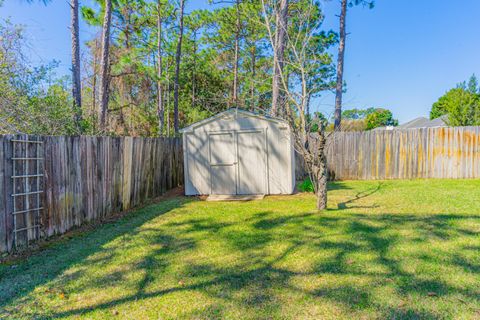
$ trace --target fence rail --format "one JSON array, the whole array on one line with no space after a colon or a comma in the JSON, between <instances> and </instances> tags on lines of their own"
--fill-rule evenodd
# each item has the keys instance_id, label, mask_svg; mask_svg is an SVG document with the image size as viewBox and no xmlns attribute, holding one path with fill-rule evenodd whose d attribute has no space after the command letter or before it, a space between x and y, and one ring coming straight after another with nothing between
<instances>
[{"instance_id":1,"label":"fence rail","mask_svg":"<svg viewBox=\"0 0 480 320\"><path fill-rule=\"evenodd\" d=\"M183 166L181 140L173 138L94 137L81 136L77 137L21 136L0 136L0 252L10 251L19 246L24 246L39 237L35 232L36 220L31 218L32 212L40 212L40 238L63 233L86 222L104 218L113 213L129 209L142 203L146 200L160 195L183 182ZM36 148L29 141L42 142L43 149L42 154L34 153L29 148ZM26 200L27 193L40 195ZM22 179L26 183L13 183L17 179Z\"/></svg>"},{"instance_id":2,"label":"fence rail","mask_svg":"<svg viewBox=\"0 0 480 320\"><path fill-rule=\"evenodd\" d=\"M427 128L389 131L341 132L335 134L329 144L327 151L328 165L332 178L341 180L354 179L368 180L373 179L401 179L424 178L480 178L480 127L452 127L450 128Z\"/></svg>"}]
</instances>

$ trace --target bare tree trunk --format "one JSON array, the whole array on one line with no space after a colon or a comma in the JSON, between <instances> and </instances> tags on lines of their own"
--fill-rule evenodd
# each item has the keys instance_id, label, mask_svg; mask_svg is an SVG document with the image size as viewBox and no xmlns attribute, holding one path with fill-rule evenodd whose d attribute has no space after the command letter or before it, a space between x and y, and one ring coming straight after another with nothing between
<instances>
[{"instance_id":1,"label":"bare tree trunk","mask_svg":"<svg viewBox=\"0 0 480 320\"><path fill-rule=\"evenodd\" d=\"M318 138L315 155L316 176L315 176L317 183L316 182L317 205L317 210L322 210L326 209L327 205L327 159L325 154L326 142L325 132L323 124L319 124Z\"/></svg>"},{"instance_id":2,"label":"bare tree trunk","mask_svg":"<svg viewBox=\"0 0 480 320\"><path fill-rule=\"evenodd\" d=\"M234 58L234 74L233 89L233 93L232 100L235 107L238 107L238 80L239 58L239 52L240 30L240 10L239 6L240 4L240 0L236 0L236 26L235 35Z\"/></svg>"},{"instance_id":3,"label":"bare tree trunk","mask_svg":"<svg viewBox=\"0 0 480 320\"><path fill-rule=\"evenodd\" d=\"M327 181L326 170L322 170L326 172L325 173L321 175L319 179L317 181L317 189L316 193L317 199L317 203L316 205L318 210L325 210L327 207Z\"/></svg>"},{"instance_id":4,"label":"bare tree trunk","mask_svg":"<svg viewBox=\"0 0 480 320\"><path fill-rule=\"evenodd\" d=\"M284 62L284 53L286 45L286 38L288 18L288 0L280 0L280 5L279 9L277 13L276 24L275 40L274 57L274 71L272 87L272 114L277 115L281 113L282 103L283 100L281 96L280 87L283 84L281 79L283 70Z\"/></svg>"},{"instance_id":5,"label":"bare tree trunk","mask_svg":"<svg viewBox=\"0 0 480 320\"><path fill-rule=\"evenodd\" d=\"M164 114L165 114L163 102L163 90L162 77L163 73L162 44L162 27L161 4L161 0L158 0L157 5L157 37L158 65L157 96L157 110L158 124L159 136L163 136L164 120Z\"/></svg>"},{"instance_id":6,"label":"bare tree trunk","mask_svg":"<svg viewBox=\"0 0 480 320\"><path fill-rule=\"evenodd\" d=\"M326 141L324 127L321 123L319 127L318 135L311 135L307 132L304 139L300 139L305 141L305 148L300 148L309 175L314 187L317 198L317 210L324 210L327 206L327 159L325 153Z\"/></svg>"},{"instance_id":7,"label":"bare tree trunk","mask_svg":"<svg viewBox=\"0 0 480 320\"><path fill-rule=\"evenodd\" d=\"M269 37L274 53L274 70L273 89L276 90L272 105L272 111L289 121L292 132L296 151L303 157L305 166L313 183L317 197L317 208L322 211L327 205L327 159L325 155L326 141L324 124L319 124L318 136L312 136L307 128L308 120L307 116L310 111L311 95L313 89L308 80L310 72L316 72L309 67L310 56L305 54L311 43L311 36L316 32L314 28L307 27L307 32L297 34L304 37L291 42L286 40L287 36L288 0L271 0L275 3L280 2L280 9L276 10L276 32L271 32L270 23L271 19L267 17L268 13L263 0L263 12ZM284 51L287 47L294 53L291 58L299 67L301 85L289 85L289 78L292 74L283 68ZM305 21L294 21L300 25L310 25L310 15L305 15ZM317 2L309 1L311 6L305 10L316 10ZM302 48L298 51L297 44L302 44ZM280 95L280 84L284 90Z\"/></svg>"},{"instance_id":8,"label":"bare tree trunk","mask_svg":"<svg viewBox=\"0 0 480 320\"><path fill-rule=\"evenodd\" d=\"M74 121L76 126L79 133L82 133L82 110L81 93L80 60L80 52L79 29L79 16L78 18L79 5L78 0L71 0L70 7L71 5L71 35L72 57L72 91L73 99Z\"/></svg>"},{"instance_id":9,"label":"bare tree trunk","mask_svg":"<svg viewBox=\"0 0 480 320\"><path fill-rule=\"evenodd\" d=\"M342 0L341 6L342 6L340 18L340 36L338 57L337 66L336 92L334 122L334 129L339 130L341 125L342 103L343 85L344 57L345 51L346 29L347 1L347 0Z\"/></svg>"},{"instance_id":10,"label":"bare tree trunk","mask_svg":"<svg viewBox=\"0 0 480 320\"><path fill-rule=\"evenodd\" d=\"M181 54L184 24L184 8L185 0L180 0L180 15L179 36L177 45L176 56L175 76L174 85L174 131L176 135L179 130L179 109L178 111L179 103L179 76L180 72Z\"/></svg>"},{"instance_id":11,"label":"bare tree trunk","mask_svg":"<svg viewBox=\"0 0 480 320\"><path fill-rule=\"evenodd\" d=\"M305 113L307 117L307 119L311 119L310 111L311 97L312 96L311 92L308 92L307 94L306 109L306 113Z\"/></svg>"},{"instance_id":12,"label":"bare tree trunk","mask_svg":"<svg viewBox=\"0 0 480 320\"><path fill-rule=\"evenodd\" d=\"M102 35L102 45L101 68L101 73L100 96L100 128L102 131L106 130L107 119L107 114L109 98L109 81L110 83L109 52L110 36L112 5L111 0L105 0L105 8L103 24Z\"/></svg>"}]
</instances>

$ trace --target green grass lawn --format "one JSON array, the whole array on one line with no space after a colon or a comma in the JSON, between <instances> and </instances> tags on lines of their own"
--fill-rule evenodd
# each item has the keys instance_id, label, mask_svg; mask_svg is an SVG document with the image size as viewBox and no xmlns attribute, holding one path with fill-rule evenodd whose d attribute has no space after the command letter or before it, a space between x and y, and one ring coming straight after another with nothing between
<instances>
[{"instance_id":1,"label":"green grass lawn","mask_svg":"<svg viewBox=\"0 0 480 320\"><path fill-rule=\"evenodd\" d=\"M137 211L119 220L90 231L56 243L24 260L0 266L0 318L19 318L158 319L188 318L203 319L225 318L239 319L480 319L480 180L420 180L416 181L340 182L329 185L329 210L319 213L314 210L315 198L309 194L268 197L264 201L217 203L200 201L190 198L173 198Z\"/></svg>"}]
</instances>

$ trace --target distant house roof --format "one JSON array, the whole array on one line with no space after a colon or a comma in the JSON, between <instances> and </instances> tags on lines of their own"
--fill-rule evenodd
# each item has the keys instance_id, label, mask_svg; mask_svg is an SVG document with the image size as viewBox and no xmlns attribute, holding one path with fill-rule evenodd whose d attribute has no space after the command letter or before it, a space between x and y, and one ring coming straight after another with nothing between
<instances>
[{"instance_id":1,"label":"distant house roof","mask_svg":"<svg viewBox=\"0 0 480 320\"><path fill-rule=\"evenodd\" d=\"M426 127L429 121L430 121L428 118L424 117L419 117L405 123L401 125L397 126L397 129L402 129L419 128Z\"/></svg>"},{"instance_id":2,"label":"distant house roof","mask_svg":"<svg viewBox=\"0 0 480 320\"><path fill-rule=\"evenodd\" d=\"M423 128L444 127L448 126L446 122L447 118L447 116L445 115L438 118L431 120L425 117L419 117L412 120L396 127L395 129L402 129Z\"/></svg>"},{"instance_id":3,"label":"distant house roof","mask_svg":"<svg viewBox=\"0 0 480 320\"><path fill-rule=\"evenodd\" d=\"M446 115L444 115L440 117L432 120L430 121L430 125L433 127L444 127L448 126L447 121L448 123L448 116Z\"/></svg>"},{"instance_id":4,"label":"distant house roof","mask_svg":"<svg viewBox=\"0 0 480 320\"><path fill-rule=\"evenodd\" d=\"M441 117L431 120L425 117L420 117L416 118L396 127L389 126L385 127L385 126L375 128L374 131L387 130L399 130L406 129L425 128L448 127L447 120L448 118L446 114Z\"/></svg>"}]
</instances>

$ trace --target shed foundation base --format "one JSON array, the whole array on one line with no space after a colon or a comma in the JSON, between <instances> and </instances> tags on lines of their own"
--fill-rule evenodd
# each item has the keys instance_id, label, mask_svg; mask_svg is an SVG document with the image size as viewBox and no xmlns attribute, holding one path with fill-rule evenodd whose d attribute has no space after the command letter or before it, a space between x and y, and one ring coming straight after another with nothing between
<instances>
[{"instance_id":1,"label":"shed foundation base","mask_svg":"<svg viewBox=\"0 0 480 320\"><path fill-rule=\"evenodd\" d=\"M266 196L264 195L209 195L206 200L207 201L246 201L261 200Z\"/></svg>"}]
</instances>

